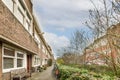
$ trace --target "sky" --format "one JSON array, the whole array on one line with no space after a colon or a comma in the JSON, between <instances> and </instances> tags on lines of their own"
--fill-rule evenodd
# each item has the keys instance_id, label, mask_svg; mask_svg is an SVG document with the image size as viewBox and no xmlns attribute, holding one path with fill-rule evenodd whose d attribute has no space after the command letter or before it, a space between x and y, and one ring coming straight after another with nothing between
<instances>
[{"instance_id":1,"label":"sky","mask_svg":"<svg viewBox=\"0 0 120 80\"><path fill-rule=\"evenodd\" d=\"M89 9L93 9L93 5L91 4L90 0L33 0L34 14L35 14L41 29L45 34L44 35L45 38L48 44L52 47L53 51L53 53L56 57L57 56L57 52L60 48L69 46L70 45L70 41L71 35L74 31L75 30L79 30L83 29L87 31L88 29L86 28L84 23L88 20L88 11ZM92 0L96 3L98 3L98 0ZM98 7L100 6L98 5L97 5Z\"/></svg>"}]
</instances>

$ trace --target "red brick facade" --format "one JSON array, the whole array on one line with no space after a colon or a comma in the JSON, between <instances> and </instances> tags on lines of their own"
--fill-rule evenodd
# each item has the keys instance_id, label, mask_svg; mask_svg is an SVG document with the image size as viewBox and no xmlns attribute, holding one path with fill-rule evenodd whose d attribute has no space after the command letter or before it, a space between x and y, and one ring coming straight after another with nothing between
<instances>
[{"instance_id":1,"label":"red brick facade","mask_svg":"<svg viewBox=\"0 0 120 80\"><path fill-rule=\"evenodd\" d=\"M49 55L45 53L44 53L41 48L38 47L39 44L35 41L34 34L34 29L36 29L38 34L41 32L39 28L39 24L38 26L34 20L33 20L32 25L33 31L31 35L30 32L26 30L24 25L23 27L23 25L7 7L2 1L3 0L0 0L0 80L10 80L10 72L4 72L4 74L2 69L3 64L2 66L3 60L2 62L3 55L2 57L3 52L2 49L3 51L2 47L3 49L3 44L7 44L9 46L16 48L25 52L27 61L26 63L27 65L26 67L28 72L30 72L32 68L34 60L32 59L34 55L36 55L40 57L42 60L44 54L44 56L45 56ZM51 56L52 56L51 54L51 50L48 46L48 45L45 40L43 36L41 35L38 36L41 38L41 45L44 45L49 54ZM30 0L24 0L33 18L32 10L32 6L33 6ZM30 19L32 20L34 18ZM49 58L51 57L46 57ZM37 25L34 25L35 24Z\"/></svg>"},{"instance_id":2,"label":"red brick facade","mask_svg":"<svg viewBox=\"0 0 120 80\"><path fill-rule=\"evenodd\" d=\"M118 55L120 54L118 54L120 51L120 24L116 24L118 25L114 25L110 27L107 31L106 35L99 38L94 41L89 47L85 49L85 54L84 52L85 58L85 62L92 62L96 60L97 62L97 59L98 59L104 62L103 65L107 63L108 65L110 60L110 63L111 61L113 65L114 65L118 63L118 60L119 56ZM101 41L104 41L105 38L107 41L106 45L102 46L104 45L99 45L98 47L94 46L97 44ZM105 51L109 51L105 53L107 54L103 54L98 56L98 53L99 54L104 52ZM97 56L99 57L96 58L96 54L93 53L97 53ZM99 63L98 61L96 64Z\"/></svg>"},{"instance_id":3,"label":"red brick facade","mask_svg":"<svg viewBox=\"0 0 120 80\"><path fill-rule=\"evenodd\" d=\"M31 1L32 0L24 0L30 12L32 13L32 9L33 5Z\"/></svg>"},{"instance_id":4,"label":"red brick facade","mask_svg":"<svg viewBox=\"0 0 120 80\"><path fill-rule=\"evenodd\" d=\"M107 32L108 38L109 39L112 50L112 54L111 55L113 58L113 60L115 64L119 63L119 60L120 56L119 58L120 46L120 23L116 24L118 25L113 25L113 26L109 28Z\"/></svg>"},{"instance_id":5,"label":"red brick facade","mask_svg":"<svg viewBox=\"0 0 120 80\"><path fill-rule=\"evenodd\" d=\"M15 17L4 4L0 1L0 27L1 25L0 30L0 35L5 37L18 44L22 46L23 47L24 47L30 51L36 53L38 53L38 46L37 45L30 34L28 32L23 26Z\"/></svg>"}]
</instances>

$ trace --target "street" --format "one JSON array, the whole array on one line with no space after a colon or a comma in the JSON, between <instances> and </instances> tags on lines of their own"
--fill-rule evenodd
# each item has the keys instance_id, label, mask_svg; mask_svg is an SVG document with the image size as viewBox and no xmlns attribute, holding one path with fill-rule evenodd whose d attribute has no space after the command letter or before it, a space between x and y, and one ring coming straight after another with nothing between
<instances>
[{"instance_id":1,"label":"street","mask_svg":"<svg viewBox=\"0 0 120 80\"><path fill-rule=\"evenodd\" d=\"M37 72L32 74L32 77L31 77L26 80L55 80L54 75L53 77L52 72L53 66L49 67L45 70L41 72Z\"/></svg>"}]
</instances>

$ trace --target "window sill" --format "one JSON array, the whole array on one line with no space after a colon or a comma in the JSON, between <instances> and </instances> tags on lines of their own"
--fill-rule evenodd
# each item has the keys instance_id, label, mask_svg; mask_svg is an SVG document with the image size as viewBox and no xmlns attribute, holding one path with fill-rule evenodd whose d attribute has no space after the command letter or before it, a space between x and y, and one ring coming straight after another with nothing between
<instances>
[{"instance_id":1,"label":"window sill","mask_svg":"<svg viewBox=\"0 0 120 80\"><path fill-rule=\"evenodd\" d=\"M7 69L3 69L3 73L10 72L11 70L20 69L24 68L25 67L21 67L17 68L13 68Z\"/></svg>"}]
</instances>

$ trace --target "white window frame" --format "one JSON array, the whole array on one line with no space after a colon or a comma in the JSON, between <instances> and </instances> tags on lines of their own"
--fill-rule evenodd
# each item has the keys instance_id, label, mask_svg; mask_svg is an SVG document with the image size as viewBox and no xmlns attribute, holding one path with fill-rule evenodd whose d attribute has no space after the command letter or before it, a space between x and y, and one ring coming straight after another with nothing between
<instances>
[{"instance_id":1,"label":"white window frame","mask_svg":"<svg viewBox=\"0 0 120 80\"><path fill-rule=\"evenodd\" d=\"M25 67L24 66L24 53L17 51L16 52L16 63L19 58L20 59L22 60L22 67L18 67L17 66L17 63L16 66L17 68L21 68ZM23 58L17 56L17 54L22 54L23 56Z\"/></svg>"},{"instance_id":2,"label":"white window frame","mask_svg":"<svg viewBox=\"0 0 120 80\"><path fill-rule=\"evenodd\" d=\"M32 29L31 25L32 21L31 22L32 18L29 11L25 8L25 9L24 10L23 5L25 7L27 5L23 3L25 2L23 1L24 2L20 1L22 2L21 4L18 0L18 6L19 10L23 13L24 18L23 23L24 28L32 35L31 29ZM29 26L25 25L29 23ZM27 29L27 27L28 27L28 28Z\"/></svg>"},{"instance_id":3,"label":"white window frame","mask_svg":"<svg viewBox=\"0 0 120 80\"><path fill-rule=\"evenodd\" d=\"M40 66L41 64L41 60L39 56L38 55L34 55L34 56L33 60L34 58L33 62L33 66ZM35 63L36 62L38 63Z\"/></svg>"},{"instance_id":4,"label":"white window frame","mask_svg":"<svg viewBox=\"0 0 120 80\"><path fill-rule=\"evenodd\" d=\"M3 2L13 14L14 11L14 4L13 0L8 1L2 0ZM11 1L12 3L11 7L10 4L7 3Z\"/></svg>"},{"instance_id":5,"label":"white window frame","mask_svg":"<svg viewBox=\"0 0 120 80\"><path fill-rule=\"evenodd\" d=\"M3 73L10 72L12 70L17 69L26 68L26 62L24 61L28 61L26 59L26 54L24 52L17 49L8 45L4 44L3 43L2 50L2 71ZM13 58L14 58L14 67L13 68L5 69L4 68L3 64L4 66L3 62L4 64L4 57ZM7 48L10 49L8 48L13 49L16 50L14 52L15 56L13 57L4 55L4 48ZM18 58L19 59L18 57L17 59L17 57L17 53L23 54L23 58L22 57L21 59L23 59L23 64L22 67L17 67L17 61Z\"/></svg>"},{"instance_id":6,"label":"white window frame","mask_svg":"<svg viewBox=\"0 0 120 80\"><path fill-rule=\"evenodd\" d=\"M27 7L27 6L24 1L25 0L20 0L22 2L19 2L19 0L14 0L16 1L14 2L13 0L9 0L12 1L11 7L9 4L11 4L6 1L2 0L3 2L13 14L13 16L14 14L17 19L23 26L26 30L26 32L27 30L30 34L31 36L32 34L32 23L33 19L32 21L32 15ZM26 29L26 21L28 21L30 25L29 28L30 29ZM18 13L19 11L19 15L20 13L23 17L23 20L21 21L19 17ZM29 16L28 17L28 15L29 15Z\"/></svg>"},{"instance_id":7,"label":"white window frame","mask_svg":"<svg viewBox=\"0 0 120 80\"><path fill-rule=\"evenodd\" d=\"M25 27L27 31L31 34L31 18L28 12L25 13L26 18Z\"/></svg>"},{"instance_id":8,"label":"white window frame","mask_svg":"<svg viewBox=\"0 0 120 80\"><path fill-rule=\"evenodd\" d=\"M45 55L45 47L46 46L42 45L42 51Z\"/></svg>"},{"instance_id":9,"label":"white window frame","mask_svg":"<svg viewBox=\"0 0 120 80\"><path fill-rule=\"evenodd\" d=\"M14 57L10 56L4 55L4 49L9 49L9 50L11 49L9 48L14 49L10 47L10 48L7 47L9 46L4 46L2 50L3 54L2 55L2 64L3 72L6 72L14 68L13 66L13 68L5 69L4 68L4 57L7 58L12 58L14 62L13 65L14 67L15 59L15 54L14 52Z\"/></svg>"},{"instance_id":10,"label":"white window frame","mask_svg":"<svg viewBox=\"0 0 120 80\"><path fill-rule=\"evenodd\" d=\"M20 13L23 18L22 22L17 14L17 17L20 23L24 26L24 21L25 17L24 14L18 6L17 13L19 12L19 15Z\"/></svg>"},{"instance_id":11,"label":"white window frame","mask_svg":"<svg viewBox=\"0 0 120 80\"><path fill-rule=\"evenodd\" d=\"M30 32L30 23L27 19L26 22L26 23L25 27L28 32Z\"/></svg>"}]
</instances>

